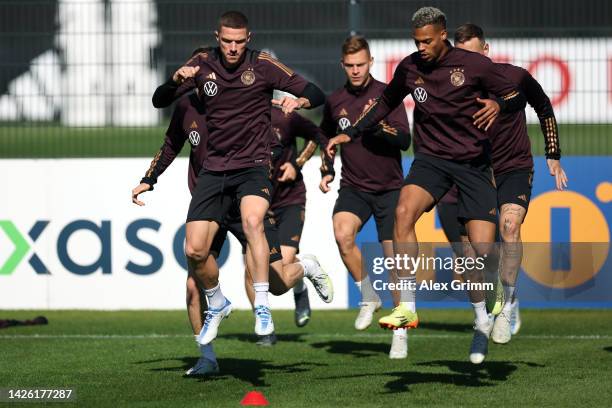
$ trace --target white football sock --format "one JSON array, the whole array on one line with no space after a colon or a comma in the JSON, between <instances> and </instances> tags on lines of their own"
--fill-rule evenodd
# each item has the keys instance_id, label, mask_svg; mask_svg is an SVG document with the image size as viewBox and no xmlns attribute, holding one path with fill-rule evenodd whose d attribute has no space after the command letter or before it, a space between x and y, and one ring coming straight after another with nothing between
<instances>
[{"instance_id":1,"label":"white football sock","mask_svg":"<svg viewBox=\"0 0 612 408\"><path fill-rule=\"evenodd\" d=\"M407 328L401 328L399 329L393 330L393 335L395 336L406 335L407 333Z\"/></svg>"},{"instance_id":2,"label":"white football sock","mask_svg":"<svg viewBox=\"0 0 612 408\"><path fill-rule=\"evenodd\" d=\"M478 325L486 324L489 318L486 310L486 306L485 301L480 301L482 302L472 303L474 310L475 315L475 319Z\"/></svg>"},{"instance_id":3,"label":"white football sock","mask_svg":"<svg viewBox=\"0 0 612 408\"><path fill-rule=\"evenodd\" d=\"M505 297L505 303L503 309L503 311L507 313L511 312L512 304L512 299L515 291L515 287L513 286L507 286L503 286Z\"/></svg>"},{"instance_id":4,"label":"white football sock","mask_svg":"<svg viewBox=\"0 0 612 408\"><path fill-rule=\"evenodd\" d=\"M269 282L257 282L252 284L255 292L254 307L261 306L269 306L268 297L269 286Z\"/></svg>"},{"instance_id":5,"label":"white football sock","mask_svg":"<svg viewBox=\"0 0 612 408\"><path fill-rule=\"evenodd\" d=\"M208 301L209 308L214 309L221 309L225 304L225 298L221 291L220 284L215 287L210 289L206 289L204 291Z\"/></svg>"}]
</instances>

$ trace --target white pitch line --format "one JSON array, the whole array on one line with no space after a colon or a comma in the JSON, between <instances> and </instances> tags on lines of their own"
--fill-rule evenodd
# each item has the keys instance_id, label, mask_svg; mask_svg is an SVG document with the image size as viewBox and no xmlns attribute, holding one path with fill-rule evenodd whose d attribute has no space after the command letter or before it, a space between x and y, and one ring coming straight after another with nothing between
<instances>
[{"instance_id":1,"label":"white pitch line","mask_svg":"<svg viewBox=\"0 0 612 408\"><path fill-rule=\"evenodd\" d=\"M152 339L193 338L193 335L173 334L141 334L139 335L121 334L15 334L13 335L0 335L0 340L7 339L88 339L111 340ZM295 335L305 339L330 338L362 338L366 339L389 338L392 333L374 333L370 334L366 333L347 334L339 333L315 334L306 334L288 333L287 336ZM544 335L516 335L519 339L542 340L589 340L612 339L612 335ZM464 334L411 334L410 339L442 339L471 338L471 333ZM224 340L232 340L231 334ZM279 334L281 342L283 334ZM219 339L224 339L223 335Z\"/></svg>"}]
</instances>

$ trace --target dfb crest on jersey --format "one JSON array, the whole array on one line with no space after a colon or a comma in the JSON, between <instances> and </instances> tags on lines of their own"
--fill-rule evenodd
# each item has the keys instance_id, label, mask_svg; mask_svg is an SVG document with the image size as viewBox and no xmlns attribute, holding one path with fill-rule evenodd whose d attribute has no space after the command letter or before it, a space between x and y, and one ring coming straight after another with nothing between
<instances>
[{"instance_id":1,"label":"dfb crest on jersey","mask_svg":"<svg viewBox=\"0 0 612 408\"><path fill-rule=\"evenodd\" d=\"M450 81L453 86L458 87L464 84L465 80L465 76L462 69L458 68L451 70Z\"/></svg>"},{"instance_id":2,"label":"dfb crest on jersey","mask_svg":"<svg viewBox=\"0 0 612 408\"><path fill-rule=\"evenodd\" d=\"M189 134L189 140L193 147L194 146L198 146L200 142L200 135L198 131L191 131Z\"/></svg>"},{"instance_id":3,"label":"dfb crest on jersey","mask_svg":"<svg viewBox=\"0 0 612 408\"><path fill-rule=\"evenodd\" d=\"M207 96L211 97L216 95L218 91L218 87L216 83L211 81L207 81L203 86L203 91Z\"/></svg>"},{"instance_id":4,"label":"dfb crest on jersey","mask_svg":"<svg viewBox=\"0 0 612 408\"><path fill-rule=\"evenodd\" d=\"M248 71L244 71L241 75L241 82L245 85L249 86L253 84L255 81L255 75L253 71L247 70Z\"/></svg>"},{"instance_id":5,"label":"dfb crest on jersey","mask_svg":"<svg viewBox=\"0 0 612 408\"><path fill-rule=\"evenodd\" d=\"M351 126L350 120L348 118L344 117L343 117L339 119L338 123L341 130L344 130L350 126Z\"/></svg>"},{"instance_id":6,"label":"dfb crest on jersey","mask_svg":"<svg viewBox=\"0 0 612 408\"><path fill-rule=\"evenodd\" d=\"M428 95L425 89L421 87L417 87L413 92L413 96L415 100L421 103L424 103L427 99Z\"/></svg>"}]
</instances>

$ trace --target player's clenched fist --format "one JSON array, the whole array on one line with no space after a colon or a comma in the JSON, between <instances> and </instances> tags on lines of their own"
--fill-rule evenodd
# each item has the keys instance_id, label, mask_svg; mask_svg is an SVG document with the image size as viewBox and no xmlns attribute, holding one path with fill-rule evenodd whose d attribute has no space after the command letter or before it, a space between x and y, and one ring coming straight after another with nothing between
<instances>
[{"instance_id":1,"label":"player's clenched fist","mask_svg":"<svg viewBox=\"0 0 612 408\"><path fill-rule=\"evenodd\" d=\"M183 66L176 71L173 76L173 81L178 84L179 84L183 83L186 79L195 77L196 73L198 72L200 67L198 66L194 67L188 66Z\"/></svg>"},{"instance_id":2,"label":"player's clenched fist","mask_svg":"<svg viewBox=\"0 0 612 408\"><path fill-rule=\"evenodd\" d=\"M329 182L330 184L333 180L335 178L331 175L326 175L321 178L320 185L319 184L320 190L324 193L326 193L330 191Z\"/></svg>"}]
</instances>

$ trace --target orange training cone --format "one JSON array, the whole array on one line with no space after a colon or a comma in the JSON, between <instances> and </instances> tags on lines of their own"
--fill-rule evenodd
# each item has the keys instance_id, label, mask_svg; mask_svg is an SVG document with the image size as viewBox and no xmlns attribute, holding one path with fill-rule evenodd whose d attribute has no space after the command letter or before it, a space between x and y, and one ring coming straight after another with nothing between
<instances>
[{"instance_id":1,"label":"orange training cone","mask_svg":"<svg viewBox=\"0 0 612 408\"><path fill-rule=\"evenodd\" d=\"M241 402L241 405L246 406L266 406L270 404L263 394L257 391L249 391L244 397Z\"/></svg>"}]
</instances>

